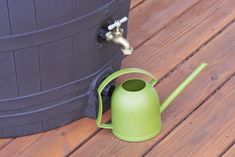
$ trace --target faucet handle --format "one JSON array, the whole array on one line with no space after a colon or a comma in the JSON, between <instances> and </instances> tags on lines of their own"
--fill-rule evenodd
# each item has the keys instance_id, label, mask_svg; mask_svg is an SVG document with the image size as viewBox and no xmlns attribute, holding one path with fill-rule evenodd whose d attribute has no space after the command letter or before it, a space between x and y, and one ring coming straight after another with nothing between
<instances>
[{"instance_id":1,"label":"faucet handle","mask_svg":"<svg viewBox=\"0 0 235 157\"><path fill-rule=\"evenodd\" d=\"M114 29L115 28L119 29L121 27L122 23L124 23L128 21L128 18L126 17L121 18L123 19L117 20L112 24L108 26L108 30L110 31Z\"/></svg>"}]
</instances>

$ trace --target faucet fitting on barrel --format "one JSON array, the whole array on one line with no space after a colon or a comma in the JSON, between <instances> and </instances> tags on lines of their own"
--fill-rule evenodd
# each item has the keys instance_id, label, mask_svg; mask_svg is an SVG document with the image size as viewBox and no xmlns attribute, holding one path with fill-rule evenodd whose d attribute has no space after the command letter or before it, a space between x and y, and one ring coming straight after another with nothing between
<instances>
[{"instance_id":1,"label":"faucet fitting on barrel","mask_svg":"<svg viewBox=\"0 0 235 157\"><path fill-rule=\"evenodd\" d=\"M121 49L124 55L128 55L132 54L132 53L134 50L129 42L123 37L124 33L124 31L121 27L122 23L126 22L129 19L126 17L122 18L121 20L117 20L112 24L108 26L108 30L109 30L105 35L107 41L111 41L116 44L121 45L122 47Z\"/></svg>"}]
</instances>

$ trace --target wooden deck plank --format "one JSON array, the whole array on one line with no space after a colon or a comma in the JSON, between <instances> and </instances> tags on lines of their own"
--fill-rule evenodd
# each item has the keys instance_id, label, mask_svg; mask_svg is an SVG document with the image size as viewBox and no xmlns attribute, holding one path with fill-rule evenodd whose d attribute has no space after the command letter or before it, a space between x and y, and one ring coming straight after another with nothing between
<instances>
[{"instance_id":1,"label":"wooden deck plank","mask_svg":"<svg viewBox=\"0 0 235 157\"><path fill-rule=\"evenodd\" d=\"M130 56L125 58L123 62L123 67L140 67L155 73L156 75L160 77L164 75L171 69L179 63L175 60L183 60L193 52L197 51L200 46L204 44L219 32L226 25L235 18L234 1L206 0L199 3L187 12L182 16L174 21L151 39L135 51L135 53ZM165 64L167 58L168 64ZM160 73L164 71L164 74Z\"/></svg>"},{"instance_id":2,"label":"wooden deck plank","mask_svg":"<svg viewBox=\"0 0 235 157\"><path fill-rule=\"evenodd\" d=\"M131 4L130 7L131 9L135 7L145 1L146 0L131 0Z\"/></svg>"},{"instance_id":3,"label":"wooden deck plank","mask_svg":"<svg viewBox=\"0 0 235 157\"><path fill-rule=\"evenodd\" d=\"M192 156L209 157L220 156L227 147L229 145L235 140L235 120L234 116L235 108L234 102L235 90L235 77L233 77L222 89L218 90L214 96L212 97L198 109L193 113L180 125L170 134L153 149L146 157L155 157L156 155L161 156L168 157L177 156L181 157L186 156Z\"/></svg>"},{"instance_id":4,"label":"wooden deck plank","mask_svg":"<svg viewBox=\"0 0 235 157\"><path fill-rule=\"evenodd\" d=\"M0 149L1 149L7 145L13 140L11 139L0 139Z\"/></svg>"},{"instance_id":5,"label":"wooden deck plank","mask_svg":"<svg viewBox=\"0 0 235 157\"><path fill-rule=\"evenodd\" d=\"M224 153L222 157L234 157L235 155L235 144L233 144L231 148L230 146L230 149L226 152Z\"/></svg>"},{"instance_id":6,"label":"wooden deck plank","mask_svg":"<svg viewBox=\"0 0 235 157\"><path fill-rule=\"evenodd\" d=\"M94 120L89 118L84 118L82 119L64 127L46 132L29 136L18 138L17 138L6 146L0 151L0 157L29 157L33 156L36 157L47 157L51 156L52 153L54 157L62 157L67 155L74 150L85 141L98 130L98 129ZM105 123L106 122L110 119L109 118L108 114L105 115L103 119ZM1 148L1 144L0 147Z\"/></svg>"},{"instance_id":7,"label":"wooden deck plank","mask_svg":"<svg viewBox=\"0 0 235 157\"><path fill-rule=\"evenodd\" d=\"M60 149L64 146L59 143L63 143L66 139L60 138L60 136L54 136L58 134L57 131L53 130L54 131L47 132L45 136L38 134L38 136L31 136L20 138L15 139L10 145L5 148L5 150L14 149L12 148L16 149L15 153L11 154L7 154L6 151L3 150L2 154L7 155L13 155L11 156L17 155L21 156L32 153L39 152L47 148L40 147L41 144L46 144L41 141L45 141L43 140L38 140L38 142L31 143L29 147L27 148L25 147L21 149L17 149L19 145L24 145L28 143L30 143L30 141L35 141L35 139L40 139L39 137L44 138L42 139L48 138L58 142L53 143L49 143L48 147L52 147L49 145L54 145L55 148ZM130 24L129 28L136 27L136 26L132 24L138 24L139 27L145 23L136 23L133 21L137 19L132 19L132 18L140 16L146 19L148 15L149 19L150 18L157 12L162 15L164 15L164 18L170 16L168 17L172 17L166 21L171 22L169 21L173 19L172 15L174 14L172 8L174 9L174 5L180 2L171 0L171 1L160 0L154 1L156 0L153 1L149 1L147 5L141 6L136 7L137 10L133 13L132 14L133 10L130 12L131 16L135 16L130 18L130 20L135 23L131 24ZM72 151L93 134L98 130L96 124L95 126L94 120L92 120L92 124L90 123L91 119L86 119L86 118L82 120L70 125L65 127L66 128L62 128L62 130L66 130L66 133L71 134L70 138L77 137L80 133L80 135L84 135L83 138L78 140L73 144L69 148L65 153L60 154L60 156L66 155L69 151ZM184 12L186 8L193 4L197 1L195 1L194 0L189 2L187 1L186 5L183 5L182 8L177 7L178 11L176 14ZM158 5L156 4L160 4L155 12L151 12L151 14L147 14L140 10L142 10L148 11L149 7L151 7L151 5ZM72 130L74 130L78 128L77 126L81 126L82 125L86 126L84 130L88 129L87 130L87 134L83 134L81 129L76 130L76 132L72 132ZM9 143L12 139L2 139L0 142L0 146L1 144L4 146ZM164 19L164 23L163 23L157 27L154 27L154 31L158 31L162 28L159 26L163 26L162 27L167 24ZM137 5L140 1L141 0L132 0L132 8ZM30 149L35 148L34 145L35 145L39 147L35 150L30 151ZM26 153L22 153L22 155L20 155L19 151L24 152L28 152ZM162 21L160 15L157 19ZM50 154L51 152L49 151L44 154ZM152 21L151 24L154 25L154 21ZM61 141L60 142L56 139L61 139ZM166 12L164 8L168 8ZM106 116L110 115L107 112ZM146 40L146 38L141 39ZM68 127L71 129L66 129ZM150 37L148 36L147 36L148 39ZM138 15L134 15L137 14L138 12ZM160 22L159 20L158 23ZM143 31L142 34L144 33ZM131 41L134 42L136 41ZM83 124L85 123L86 125Z\"/></svg>"},{"instance_id":8,"label":"wooden deck plank","mask_svg":"<svg viewBox=\"0 0 235 157\"><path fill-rule=\"evenodd\" d=\"M180 16L182 14L187 10L200 1L198 0L145 0L142 4L137 7L136 7L130 12L129 23L129 32L128 37L134 48L138 47L144 42L153 36L160 30L163 28L173 20Z\"/></svg>"},{"instance_id":9,"label":"wooden deck plank","mask_svg":"<svg viewBox=\"0 0 235 157\"><path fill-rule=\"evenodd\" d=\"M234 56L235 58L234 43L230 43L234 38L234 34L230 35L232 30L234 30L234 27L219 35L218 37L197 53L181 67L174 72L164 81L158 85L159 92L162 99L166 97L184 78L188 74L193 70L196 65L200 63L201 60L208 62L210 66L208 69L206 74L202 75L196 80L193 83L174 103L163 115L164 127L163 132L159 136L154 139L147 142L139 143L129 143L121 141L117 139L113 136L109 130L103 130L97 134L75 152L72 156L76 156L80 155L87 156L92 156L96 153L96 156L110 156L111 154L115 156L125 156L125 154L131 154L131 156L140 156L142 155L151 149L151 147L162 139L192 112L204 101L219 88L223 85L223 83L233 75L235 71L234 68L235 64L233 60ZM158 59L154 58L157 63ZM158 70L161 71L160 67Z\"/></svg>"}]
</instances>

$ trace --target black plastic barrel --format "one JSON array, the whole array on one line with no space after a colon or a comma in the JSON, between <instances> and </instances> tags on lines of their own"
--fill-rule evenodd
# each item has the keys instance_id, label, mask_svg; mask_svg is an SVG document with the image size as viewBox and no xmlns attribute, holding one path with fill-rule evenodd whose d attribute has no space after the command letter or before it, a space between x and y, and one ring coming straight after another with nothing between
<instances>
[{"instance_id":1,"label":"black plastic barrel","mask_svg":"<svg viewBox=\"0 0 235 157\"><path fill-rule=\"evenodd\" d=\"M97 108L96 89L102 79L107 75L115 70L119 69L122 58L122 54L119 47L112 43L105 42L101 43L97 43L97 33L102 25L106 23L111 23L113 20L128 16L130 0L0 0L0 137L13 137L26 135L59 127L85 116L96 118ZM125 31L127 26L123 25Z\"/></svg>"}]
</instances>

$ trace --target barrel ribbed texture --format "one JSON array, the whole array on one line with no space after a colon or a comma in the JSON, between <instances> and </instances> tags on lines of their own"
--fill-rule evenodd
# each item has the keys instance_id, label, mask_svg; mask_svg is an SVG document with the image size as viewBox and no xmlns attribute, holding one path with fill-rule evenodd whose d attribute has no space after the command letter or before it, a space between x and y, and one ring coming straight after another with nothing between
<instances>
[{"instance_id":1,"label":"barrel ribbed texture","mask_svg":"<svg viewBox=\"0 0 235 157\"><path fill-rule=\"evenodd\" d=\"M130 1L126 0L121 2L117 0L21 0L0 0L0 137L9 137L25 135L58 127L85 116L96 117L96 100L94 92L96 87L97 81L107 73L119 68L122 57L119 47L113 44L98 44L96 40L96 33L103 22L110 18L117 19L128 15Z\"/></svg>"}]
</instances>

